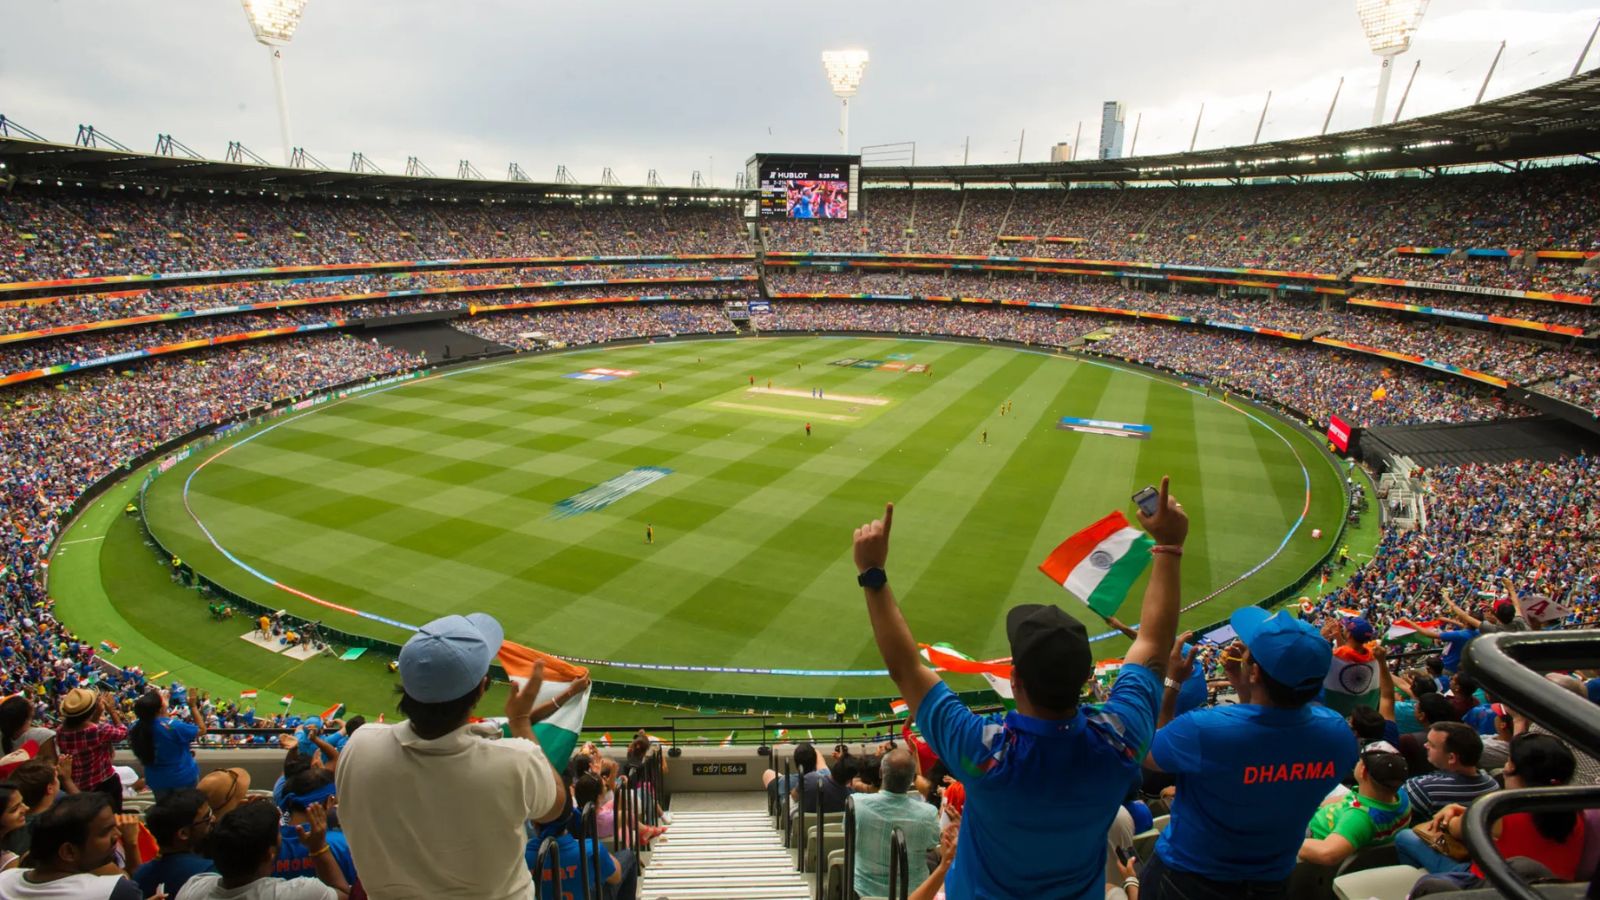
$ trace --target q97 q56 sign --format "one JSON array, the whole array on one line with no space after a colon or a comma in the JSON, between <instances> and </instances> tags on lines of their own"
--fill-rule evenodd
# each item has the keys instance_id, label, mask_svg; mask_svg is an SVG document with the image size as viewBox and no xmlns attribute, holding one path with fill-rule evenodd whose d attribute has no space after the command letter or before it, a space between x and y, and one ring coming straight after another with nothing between
<instances>
[{"instance_id":1,"label":"q97 q56 sign","mask_svg":"<svg viewBox=\"0 0 1600 900\"><path fill-rule=\"evenodd\" d=\"M747 774L746 763L741 762L735 763L693 763L691 773L695 776L741 776Z\"/></svg>"}]
</instances>

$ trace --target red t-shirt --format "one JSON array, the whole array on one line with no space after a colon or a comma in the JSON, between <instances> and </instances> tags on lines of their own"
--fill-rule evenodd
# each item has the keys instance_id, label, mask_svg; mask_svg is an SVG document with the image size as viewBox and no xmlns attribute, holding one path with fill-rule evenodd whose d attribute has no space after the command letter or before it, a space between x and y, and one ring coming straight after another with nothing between
<instances>
[{"instance_id":1,"label":"red t-shirt","mask_svg":"<svg viewBox=\"0 0 1600 900\"><path fill-rule=\"evenodd\" d=\"M1501 820L1501 835L1496 841L1496 848L1505 859L1521 856L1532 859L1548 867L1559 881L1569 882L1575 880L1585 843L1585 820L1578 814L1575 826L1564 842L1559 843L1548 840L1535 829L1532 813L1512 813ZM1475 862L1471 871L1481 878L1483 874Z\"/></svg>"}]
</instances>

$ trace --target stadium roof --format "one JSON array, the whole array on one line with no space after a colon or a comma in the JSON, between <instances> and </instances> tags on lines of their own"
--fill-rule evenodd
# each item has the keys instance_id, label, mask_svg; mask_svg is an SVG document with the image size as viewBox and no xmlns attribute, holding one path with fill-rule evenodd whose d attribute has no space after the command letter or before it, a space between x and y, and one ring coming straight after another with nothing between
<instances>
[{"instance_id":1,"label":"stadium roof","mask_svg":"<svg viewBox=\"0 0 1600 900\"><path fill-rule=\"evenodd\" d=\"M4 187L5 176L100 185L127 185L300 194L465 199L617 198L657 198L684 201L745 198L749 192L714 188L569 183L391 174L370 170L356 171L210 160L184 155L147 154L111 148L20 139L0 133L0 187Z\"/></svg>"},{"instance_id":2,"label":"stadium roof","mask_svg":"<svg viewBox=\"0 0 1600 900\"><path fill-rule=\"evenodd\" d=\"M1291 176L1494 163L1565 156L1583 156L1600 163L1600 68L1570 78L1483 103L1370 128L1240 146L1112 160L1087 159L1069 162L955 166L863 167L861 178L873 182L1111 182Z\"/></svg>"},{"instance_id":3,"label":"stadium roof","mask_svg":"<svg viewBox=\"0 0 1600 900\"><path fill-rule=\"evenodd\" d=\"M1242 146L1112 160L956 166L862 167L862 181L878 183L1027 183L1166 181L1304 175L1480 164L1581 155L1600 163L1600 68L1573 77L1480 104L1405 120L1391 125ZM302 193L477 199L599 198L730 199L752 196L753 191L686 187L563 183L405 175L282 166L253 162L230 162L16 138L0 130L0 184L9 176L89 183Z\"/></svg>"}]
</instances>

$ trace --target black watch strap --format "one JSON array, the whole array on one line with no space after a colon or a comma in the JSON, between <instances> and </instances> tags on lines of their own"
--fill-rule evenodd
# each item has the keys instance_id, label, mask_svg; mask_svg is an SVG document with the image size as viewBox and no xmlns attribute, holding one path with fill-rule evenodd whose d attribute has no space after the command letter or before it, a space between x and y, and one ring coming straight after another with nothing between
<instances>
[{"instance_id":1,"label":"black watch strap","mask_svg":"<svg viewBox=\"0 0 1600 900\"><path fill-rule=\"evenodd\" d=\"M873 567L858 575L858 584L864 588L874 589L881 588L887 583L887 574L882 568Z\"/></svg>"}]
</instances>

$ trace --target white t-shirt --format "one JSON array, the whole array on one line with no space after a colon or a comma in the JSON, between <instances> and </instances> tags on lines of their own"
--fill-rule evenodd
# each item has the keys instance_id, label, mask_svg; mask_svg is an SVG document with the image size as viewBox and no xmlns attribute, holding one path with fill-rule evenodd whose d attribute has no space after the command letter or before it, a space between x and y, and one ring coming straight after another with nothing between
<instances>
[{"instance_id":1,"label":"white t-shirt","mask_svg":"<svg viewBox=\"0 0 1600 900\"><path fill-rule=\"evenodd\" d=\"M221 886L221 875L214 873L203 873L189 878L174 900L338 900L336 891L315 878L284 879L269 877L258 879L240 888L226 889Z\"/></svg>"},{"instance_id":2,"label":"white t-shirt","mask_svg":"<svg viewBox=\"0 0 1600 900\"><path fill-rule=\"evenodd\" d=\"M364 725L343 748L335 775L340 821L368 896L376 900L432 900L449 897L464 900L532 900L534 887L524 857L526 820L545 815L556 802L561 783L537 743L522 739L490 740L472 736L466 726L435 740L422 740L405 721L396 725Z\"/></svg>"},{"instance_id":3,"label":"white t-shirt","mask_svg":"<svg viewBox=\"0 0 1600 900\"><path fill-rule=\"evenodd\" d=\"M31 883L25 876L33 870L13 869L0 871L0 898L7 900L110 900L114 897L142 897L142 893L133 882L119 875L78 874L40 883Z\"/></svg>"}]
</instances>

